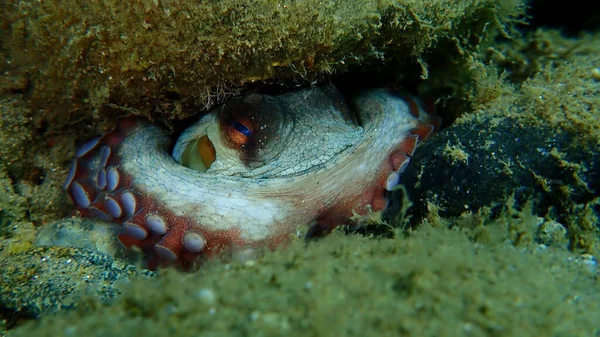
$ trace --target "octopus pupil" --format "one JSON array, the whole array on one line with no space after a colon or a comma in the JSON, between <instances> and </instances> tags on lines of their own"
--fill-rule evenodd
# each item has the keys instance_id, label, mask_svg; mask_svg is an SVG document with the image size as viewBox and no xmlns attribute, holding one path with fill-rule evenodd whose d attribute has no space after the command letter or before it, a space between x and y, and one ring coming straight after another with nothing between
<instances>
[{"instance_id":1,"label":"octopus pupil","mask_svg":"<svg viewBox=\"0 0 600 337\"><path fill-rule=\"evenodd\" d=\"M252 136L252 131L247 127L243 124L237 121L234 121L232 125L232 127L236 129L236 130L244 135L249 138Z\"/></svg>"}]
</instances>

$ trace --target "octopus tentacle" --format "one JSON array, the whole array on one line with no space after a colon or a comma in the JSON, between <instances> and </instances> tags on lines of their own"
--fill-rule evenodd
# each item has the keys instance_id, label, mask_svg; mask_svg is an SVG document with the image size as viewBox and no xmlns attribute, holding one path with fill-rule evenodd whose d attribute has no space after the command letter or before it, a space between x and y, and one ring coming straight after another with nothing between
<instances>
[{"instance_id":1,"label":"octopus tentacle","mask_svg":"<svg viewBox=\"0 0 600 337\"><path fill-rule=\"evenodd\" d=\"M85 217L95 217L122 225L124 231L118 237L126 247L138 246L144 251L153 251L157 255L149 261L152 268L160 262L167 263L178 261L184 268L189 266L202 251L207 255L214 254L221 247L237 242L242 244L243 240L237 238L235 231L200 231L195 220L180 216L171 210L162 206L146 192L136 187L133 178L125 172L121 164L122 158L119 154L121 143L135 132L144 132L148 129L157 129L142 119L133 117L120 120L118 127L103 136L87 142L79 148L68 178L65 187L81 215ZM171 142L165 135L157 139L157 144L166 151Z\"/></svg>"}]
</instances>

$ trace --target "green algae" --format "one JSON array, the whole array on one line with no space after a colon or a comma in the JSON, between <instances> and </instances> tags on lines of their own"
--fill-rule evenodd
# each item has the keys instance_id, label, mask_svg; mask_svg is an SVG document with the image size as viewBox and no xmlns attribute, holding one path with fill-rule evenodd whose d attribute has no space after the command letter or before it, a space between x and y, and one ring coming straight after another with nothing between
<instances>
[{"instance_id":1,"label":"green algae","mask_svg":"<svg viewBox=\"0 0 600 337\"><path fill-rule=\"evenodd\" d=\"M466 115L464 121L468 122L469 118L477 118L478 113L501 117L510 116L537 123L549 123L549 125L563 127L580 135L583 142L591 146L600 144L600 83L597 74L600 64L600 34L594 33L584 34L576 38L566 37L556 30L537 30L520 39L514 39L507 43L500 43L488 49L486 57L494 63L495 67L487 67L478 62L472 66L482 73L472 85L472 92L468 100L473 103L472 108L475 114Z\"/></svg>"},{"instance_id":2,"label":"green algae","mask_svg":"<svg viewBox=\"0 0 600 337\"><path fill-rule=\"evenodd\" d=\"M427 76L426 54L435 53L439 44L454 44L452 57L464 58L458 52L475 48L485 36L491 37L507 29L513 17L522 13L521 1L499 1L495 0L463 1L436 0L424 2L415 0L395 1L356 0L352 1L280 1L262 0L249 2L240 0L196 1L177 0L128 2L107 0L83 3L73 0L58 1L9 1L3 5L3 18L6 35L2 42L16 79L25 77L30 102L51 120L103 114L107 103L145 115L182 118L221 101L247 83L263 80L284 83L307 83L367 62L377 62L418 60L421 66L415 70Z\"/></svg>"},{"instance_id":3,"label":"green algae","mask_svg":"<svg viewBox=\"0 0 600 337\"><path fill-rule=\"evenodd\" d=\"M112 305L65 313L25 325L13 332L12 336L101 335L127 336L131 334L157 336L166 334L216 336L281 336L426 336L586 336L600 328L596 319L600 304L596 270L564 250L538 249L533 245L507 243L509 231L497 223L495 240L484 244L469 240L465 232L424 226L404 238L382 239L335 234L322 240L308 244L296 240L290 247L243 262L211 262L193 275L164 271L154 280L138 280L121 287L122 295Z\"/></svg>"},{"instance_id":4,"label":"green algae","mask_svg":"<svg viewBox=\"0 0 600 337\"><path fill-rule=\"evenodd\" d=\"M28 228L34 224L42 224L58 217L66 215L66 208L69 204L61 190L61 182L65 176L65 171L60 158L73 151L59 146L47 146L54 141L50 138L45 140L35 133L35 122L29 109L23 99L16 96L0 97L0 156L0 232L4 236L10 237L15 235L25 239L24 233L32 233ZM0 252L4 249L7 241L3 239L0 243ZM33 237L29 235L25 241L32 242Z\"/></svg>"}]
</instances>

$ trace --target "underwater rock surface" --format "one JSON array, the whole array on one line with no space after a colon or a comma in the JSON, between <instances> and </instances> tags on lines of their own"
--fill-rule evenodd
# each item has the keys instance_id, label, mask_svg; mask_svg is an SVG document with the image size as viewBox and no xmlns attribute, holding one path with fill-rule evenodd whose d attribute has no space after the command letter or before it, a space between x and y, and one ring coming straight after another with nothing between
<instances>
[{"instance_id":1,"label":"underwater rock surface","mask_svg":"<svg viewBox=\"0 0 600 337\"><path fill-rule=\"evenodd\" d=\"M484 206L500 206L510 197L514 195L517 204L522 206L526 200L533 200L533 212L539 215L559 215L574 205L590 202L600 191L600 152L590 152L589 145L575 133L541 124L535 124L512 118L489 118L483 117L453 125L420 146L420 151L416 152L402 179L413 205L409 212L416 217L412 221L420 220L428 211L428 205L435 204L441 216L457 217L466 212L476 212Z\"/></svg>"},{"instance_id":2,"label":"underwater rock surface","mask_svg":"<svg viewBox=\"0 0 600 337\"><path fill-rule=\"evenodd\" d=\"M264 80L282 82L310 82L333 73L347 70L350 66L370 62L380 63L388 55L406 60L420 58L438 44L468 41L488 34L492 36L503 30L513 17L523 13L522 1L487 0L474 2L466 0L394 1L356 0L323 2L318 0L273 2L269 0L249 1L230 0L210 1L125 2L118 0L106 0L82 3L72 0L43 2L24 0L2 4L2 54L9 61L2 65L7 68L6 91L27 92L30 102L42 112L42 118L63 123L69 118L96 115L106 109L106 104L116 105L126 111L169 118L189 117L200 107L208 108L235 93L245 84ZM439 55L448 55L447 48Z\"/></svg>"}]
</instances>

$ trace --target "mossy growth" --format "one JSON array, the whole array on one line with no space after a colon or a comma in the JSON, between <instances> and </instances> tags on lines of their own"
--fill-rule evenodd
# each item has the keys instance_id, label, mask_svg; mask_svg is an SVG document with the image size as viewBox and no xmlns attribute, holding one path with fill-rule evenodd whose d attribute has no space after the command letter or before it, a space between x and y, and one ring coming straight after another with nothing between
<instances>
[{"instance_id":1,"label":"mossy growth","mask_svg":"<svg viewBox=\"0 0 600 337\"><path fill-rule=\"evenodd\" d=\"M529 126L532 133L550 129L573 135L570 147L580 153L579 160L567 159L572 153L561 152L556 147L548 149L549 160L556 161L570 177L572 183L561 186L556 191L569 207L557 214L550 209L549 214L560 220L566 229L570 249L575 252L598 255L600 251L600 228L598 199L576 201L576 191L586 191L590 194L597 193L597 187L590 183L597 181L595 171L597 150L600 143L600 81L598 76L600 61L600 33L585 33L576 38L563 35L560 31L539 29L519 37L490 46L479 59L472 59L472 69L480 73L465 91L464 102L468 102L471 110L460 117L455 123L468 126L472 124L474 119L491 122L490 126L510 118ZM543 190L549 182L542 175L531 172ZM506 173L510 175L512 163L508 160ZM556 211L561 208L555 204Z\"/></svg>"},{"instance_id":2,"label":"mossy growth","mask_svg":"<svg viewBox=\"0 0 600 337\"><path fill-rule=\"evenodd\" d=\"M473 114L464 115L461 122L468 122L470 118L478 118L482 116L515 117L534 123L560 127L580 135L581 144L592 149L600 144L600 81L598 77L600 58L600 34L585 34L577 38L565 37L557 30L537 30L524 36L489 47L481 59L472 60L471 67L481 75L475 77L464 100L470 102Z\"/></svg>"},{"instance_id":3,"label":"mossy growth","mask_svg":"<svg viewBox=\"0 0 600 337\"><path fill-rule=\"evenodd\" d=\"M465 1L435 0L426 2L413 0L293 1L243 1L239 0L195 1L182 0L129 2L106 0L82 3L74 0L41 2L27 0L7 2L3 6L4 36L2 43L13 71L13 78L26 78L26 90L33 107L52 121L84 115L102 115L106 106L121 107L123 111L170 119L186 117L223 100L246 84L258 81L275 82L280 84L306 83L347 70L349 66L377 62L417 60L423 78L428 76L427 56L442 47L439 58L449 64L465 57L469 49L505 30L513 18L523 12L520 0L505 1L493 0ZM453 61L443 53L451 45Z\"/></svg>"},{"instance_id":4,"label":"mossy growth","mask_svg":"<svg viewBox=\"0 0 600 337\"><path fill-rule=\"evenodd\" d=\"M181 336L211 335L314 336L425 336L502 336L583 335L598 328L597 313L600 308L600 296L592 272L585 263L571 257L566 251L555 251L505 244L506 228L495 224L500 235L491 234L493 243L474 242L463 230L423 226L404 238L380 239L343 235L339 232L309 245L297 240L290 247L250 260L225 263L213 261L196 273L184 275L168 270L162 271L154 280L135 280L121 287L122 295L108 307L94 300L88 306L69 312L64 312L21 327L12 332L14 336L54 336L73 331L83 335L91 334L117 336L138 335L163 335L175 330Z\"/></svg>"},{"instance_id":5,"label":"mossy growth","mask_svg":"<svg viewBox=\"0 0 600 337\"><path fill-rule=\"evenodd\" d=\"M72 151L73 143L68 141L67 137L48 134L48 139L44 139L35 131L44 128L33 116L23 99L18 99L15 95L0 101L0 170L0 233L7 231L11 223L30 222L41 224L66 214L65 207L67 203L61 188L66 172L62 165L68 161L67 157ZM60 146L65 140L68 148Z\"/></svg>"}]
</instances>

